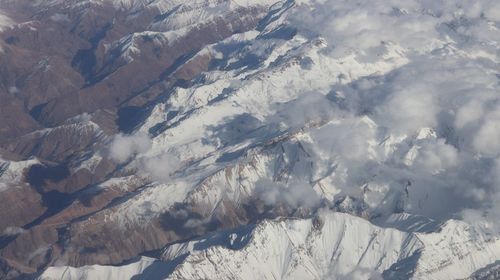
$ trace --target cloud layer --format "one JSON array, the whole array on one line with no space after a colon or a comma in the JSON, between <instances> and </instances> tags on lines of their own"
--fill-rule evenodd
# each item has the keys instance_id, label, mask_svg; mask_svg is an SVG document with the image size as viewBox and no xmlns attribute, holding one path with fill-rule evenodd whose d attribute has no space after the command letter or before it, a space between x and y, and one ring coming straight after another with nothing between
<instances>
[{"instance_id":1,"label":"cloud layer","mask_svg":"<svg viewBox=\"0 0 500 280\"><path fill-rule=\"evenodd\" d=\"M142 133L138 133L133 135L127 135L119 134L115 136L110 144L109 153L110 158L114 160L118 163L123 163L130 159L134 155L139 153L143 153L147 151L151 148L151 141L148 135Z\"/></svg>"},{"instance_id":2,"label":"cloud layer","mask_svg":"<svg viewBox=\"0 0 500 280\"><path fill-rule=\"evenodd\" d=\"M342 119L313 132L309 148L318 157L317 162L331 162L334 157L338 167L330 182L343 193L362 197L378 211L395 211L394 200L404 201L405 211L426 215L437 219L483 217L490 226L497 226L500 201L500 178L498 174L500 163L500 66L499 62L500 16L500 1L469 1L465 0L439 1L414 0L408 1L323 1L304 1L290 17L290 23L298 27L302 33L325 38L328 44L325 56L337 59L348 56L355 56L357 61L365 63L381 60L392 48L401 51L408 60L404 66L393 70L387 74L364 77L347 84L334 86L328 96L332 108ZM324 107L326 102L318 102L318 106Z\"/></svg>"}]
</instances>

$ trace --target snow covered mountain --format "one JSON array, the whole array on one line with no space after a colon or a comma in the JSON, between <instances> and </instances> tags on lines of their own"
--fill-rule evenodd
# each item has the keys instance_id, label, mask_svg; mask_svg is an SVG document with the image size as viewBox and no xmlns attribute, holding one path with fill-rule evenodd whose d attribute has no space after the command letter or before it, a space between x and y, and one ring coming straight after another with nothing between
<instances>
[{"instance_id":1,"label":"snow covered mountain","mask_svg":"<svg viewBox=\"0 0 500 280\"><path fill-rule=\"evenodd\" d=\"M38 279L124 279L223 279L398 279L462 279L472 274L477 268L494 262L499 258L500 240L494 241L464 223L456 221L449 221L441 227L439 232L430 233L406 232L391 228L380 228L361 218L357 218L350 215L323 210L312 219L281 219L263 222L255 226L248 226L201 237L188 242L170 245L163 250L161 261L144 257L119 269L117 267L91 266L78 269L67 267L56 267L47 269Z\"/></svg>"},{"instance_id":2,"label":"snow covered mountain","mask_svg":"<svg viewBox=\"0 0 500 280\"><path fill-rule=\"evenodd\" d=\"M500 91L500 4L496 1L343 1L339 0L251 1L38 1L26 4L25 13L33 13L40 23L24 23L22 14L15 16L11 13L21 9L10 1L0 2L17 24L4 32L5 58L20 53L34 53L17 33L24 25L72 23L68 33L87 47L61 54L57 63L51 55L36 64L46 76L58 82L61 69L70 69L73 76L41 98L29 94L31 78L22 83L6 77L5 90L28 105L33 126L26 120L26 131L3 129L10 136L0 150L0 195L19 197L16 188L35 190L27 195L37 211L15 210L24 217L20 222L4 217L0 269L8 278L24 277L42 279L463 279L486 279L497 276L500 245L498 220L500 139L498 95ZM45 52L50 53L55 49L47 44Z\"/></svg>"}]
</instances>

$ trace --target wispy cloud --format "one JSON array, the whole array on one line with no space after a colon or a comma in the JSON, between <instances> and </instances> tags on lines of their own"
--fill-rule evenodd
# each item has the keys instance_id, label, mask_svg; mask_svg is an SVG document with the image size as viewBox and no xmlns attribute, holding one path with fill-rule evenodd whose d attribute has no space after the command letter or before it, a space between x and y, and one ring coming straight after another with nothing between
<instances>
[{"instance_id":1,"label":"wispy cloud","mask_svg":"<svg viewBox=\"0 0 500 280\"><path fill-rule=\"evenodd\" d=\"M149 150L151 146L151 141L148 135L142 133L138 133L133 135L127 135L119 134L114 137L109 147L109 154L110 158L114 160L118 163L122 163L127 161L134 155L139 153L143 153Z\"/></svg>"}]
</instances>

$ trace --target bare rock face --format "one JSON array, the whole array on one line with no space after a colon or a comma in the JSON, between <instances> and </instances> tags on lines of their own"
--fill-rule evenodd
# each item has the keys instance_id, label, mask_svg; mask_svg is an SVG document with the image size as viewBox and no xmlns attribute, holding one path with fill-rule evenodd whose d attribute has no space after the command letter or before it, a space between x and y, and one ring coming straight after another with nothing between
<instances>
[{"instance_id":1,"label":"bare rock face","mask_svg":"<svg viewBox=\"0 0 500 280\"><path fill-rule=\"evenodd\" d=\"M0 114L1 119L3 124L0 130L3 139L11 139L15 138L41 127L24 109L22 101L12 96L8 91L4 91L0 90L0 96L2 99Z\"/></svg>"},{"instance_id":2,"label":"bare rock face","mask_svg":"<svg viewBox=\"0 0 500 280\"><path fill-rule=\"evenodd\" d=\"M37 218L39 214L44 212L46 208L44 205L40 195L29 186L24 184L20 186L13 186L0 192L0 197L2 200L2 208L3 210L0 214L0 236L5 236L6 237L15 235L24 231L21 227L29 223Z\"/></svg>"}]
</instances>

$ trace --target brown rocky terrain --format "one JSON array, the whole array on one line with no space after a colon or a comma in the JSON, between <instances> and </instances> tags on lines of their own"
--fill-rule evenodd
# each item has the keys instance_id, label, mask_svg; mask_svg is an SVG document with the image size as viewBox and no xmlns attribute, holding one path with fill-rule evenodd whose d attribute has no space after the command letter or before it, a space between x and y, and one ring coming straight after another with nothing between
<instances>
[{"instance_id":1,"label":"brown rocky terrain","mask_svg":"<svg viewBox=\"0 0 500 280\"><path fill-rule=\"evenodd\" d=\"M212 57L196 53L206 46L238 33L255 28L266 12L267 7L257 5L224 11L207 21L186 28L186 32L174 40L161 38L161 33L170 29L158 30L157 26L173 12L151 7L130 10L104 1L100 3L63 1L44 6L31 1L4 1L0 2L0 10L16 23L0 33L0 157L5 160L26 160L35 157L40 163L23 170L23 183L0 191L0 277L14 278L24 273L34 273L61 260L76 266L99 263L116 264L145 252L162 248L166 243L185 238L185 234L166 228L159 219L142 228L131 228L124 230L107 221L107 214L128 197L133 196L137 189L147 187L147 183L139 179L129 187L97 188L97 184L119 171L116 164L104 158L98 159L93 168L80 168L81 164L95 153L106 153L105 146L110 136L120 131L130 131L138 118L158 96L176 85L184 85L211 66Z\"/></svg>"}]
</instances>

